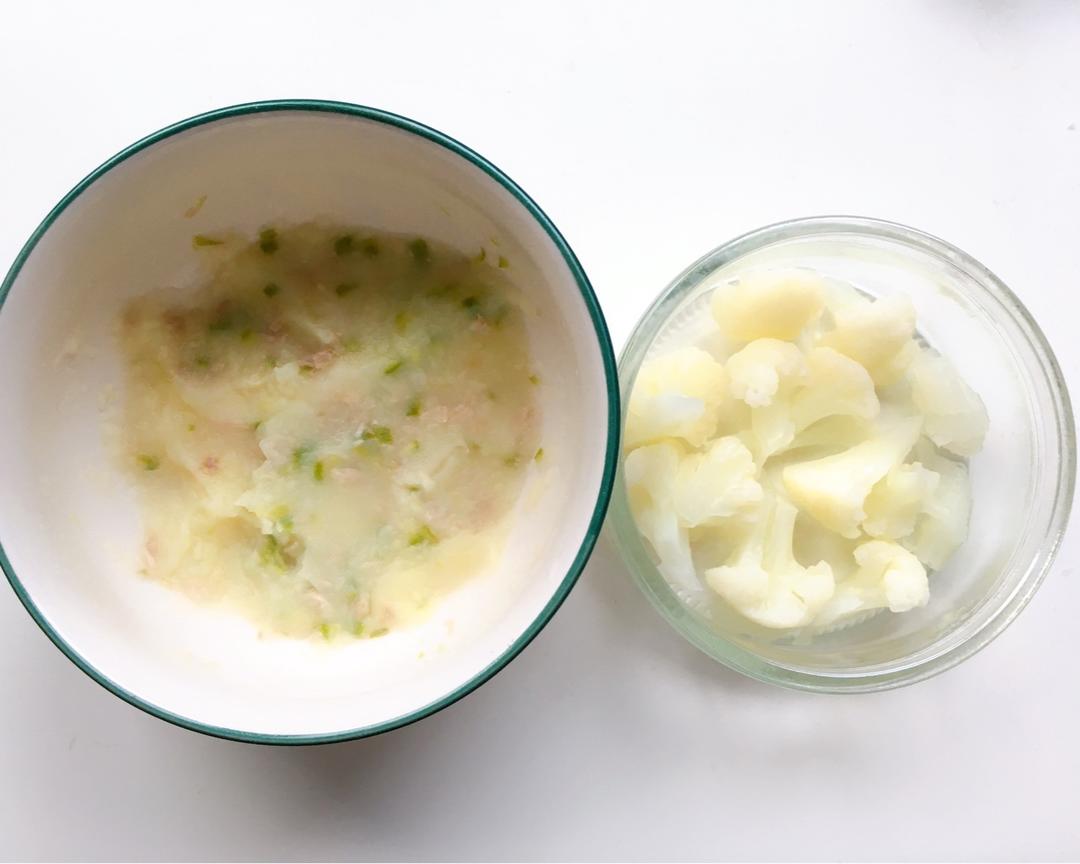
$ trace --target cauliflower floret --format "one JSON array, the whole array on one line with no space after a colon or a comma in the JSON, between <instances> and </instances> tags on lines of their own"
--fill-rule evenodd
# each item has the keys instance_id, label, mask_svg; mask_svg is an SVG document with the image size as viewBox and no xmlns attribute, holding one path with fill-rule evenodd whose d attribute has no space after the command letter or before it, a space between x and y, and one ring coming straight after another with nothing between
<instances>
[{"instance_id":1,"label":"cauliflower floret","mask_svg":"<svg viewBox=\"0 0 1080 864\"><path fill-rule=\"evenodd\" d=\"M903 540L903 545L934 571L940 569L949 557L966 540L971 507L971 497L968 473L965 465L942 456L925 438L915 447L918 460L939 475L935 493L924 501L922 514L917 518L914 531Z\"/></svg>"},{"instance_id":2,"label":"cauliflower floret","mask_svg":"<svg viewBox=\"0 0 1080 864\"><path fill-rule=\"evenodd\" d=\"M858 363L829 348L817 348L809 352L805 359L807 372L804 379L796 375L788 379L789 386L782 380L771 404L751 409L751 436L757 458L763 463L775 454L789 448L801 431L823 419L835 416L873 419L880 410L872 379Z\"/></svg>"},{"instance_id":3,"label":"cauliflower floret","mask_svg":"<svg viewBox=\"0 0 1080 864\"><path fill-rule=\"evenodd\" d=\"M961 378L952 363L939 355L922 350L908 369L912 400L925 419L925 432L935 444L958 455L969 456L981 449L988 425L988 416L982 400Z\"/></svg>"},{"instance_id":4,"label":"cauliflower floret","mask_svg":"<svg viewBox=\"0 0 1080 864\"><path fill-rule=\"evenodd\" d=\"M762 499L762 488L755 478L756 470L752 454L739 439L730 436L717 439L710 444L704 453L689 455L682 460L675 477L673 497L676 513L685 525L692 527L720 518L727 517Z\"/></svg>"},{"instance_id":5,"label":"cauliflower floret","mask_svg":"<svg viewBox=\"0 0 1080 864\"><path fill-rule=\"evenodd\" d=\"M631 448L668 437L684 439L693 446L701 446L714 433L726 390L726 378L723 366L700 348L686 347L658 357L643 364L637 375L629 402L625 431L625 447Z\"/></svg>"},{"instance_id":6,"label":"cauliflower floret","mask_svg":"<svg viewBox=\"0 0 1080 864\"><path fill-rule=\"evenodd\" d=\"M818 318L823 308L822 278L808 270L787 269L751 274L735 284L721 285L714 290L711 301L712 313L721 331L733 341L745 343L762 338L769 338L793 341L798 339L804 328Z\"/></svg>"},{"instance_id":7,"label":"cauliflower floret","mask_svg":"<svg viewBox=\"0 0 1080 864\"><path fill-rule=\"evenodd\" d=\"M880 408L873 381L862 365L846 356L830 348L820 347L812 350L806 355L807 377L791 400L791 416L797 432L801 431L819 420L836 415L852 416L867 420L875 418Z\"/></svg>"},{"instance_id":8,"label":"cauliflower floret","mask_svg":"<svg viewBox=\"0 0 1080 864\"><path fill-rule=\"evenodd\" d=\"M837 319L843 316L846 312L865 305L871 302L870 298L849 283L844 281L825 277L823 284L823 294L825 306L825 311L820 322L828 328L835 326Z\"/></svg>"},{"instance_id":9,"label":"cauliflower floret","mask_svg":"<svg viewBox=\"0 0 1080 864\"><path fill-rule=\"evenodd\" d=\"M819 561L825 561L831 567L836 584L852 575L856 568L853 552L859 541L842 537L834 532L823 530L816 520L804 513L800 512L796 521L793 546L796 560L807 566Z\"/></svg>"},{"instance_id":10,"label":"cauliflower floret","mask_svg":"<svg viewBox=\"0 0 1080 864\"><path fill-rule=\"evenodd\" d=\"M770 497L763 505L735 555L728 564L705 570L706 583L741 614L764 627L775 628L799 627L809 623L832 595L835 586L830 565L822 561L808 567L801 566L793 555L793 535L797 511L791 503L779 497Z\"/></svg>"},{"instance_id":11,"label":"cauliflower floret","mask_svg":"<svg viewBox=\"0 0 1080 864\"><path fill-rule=\"evenodd\" d=\"M917 518L937 489L939 476L936 472L927 469L920 462L895 466L884 478L875 485L866 499L864 508L867 515L862 528L871 537L894 540L908 536L914 529Z\"/></svg>"},{"instance_id":12,"label":"cauliflower floret","mask_svg":"<svg viewBox=\"0 0 1080 864\"><path fill-rule=\"evenodd\" d=\"M679 466L684 454L683 448L672 441L636 448L625 457L624 471L631 510L638 528L655 552L659 561L658 568L673 586L686 592L700 593L701 585L695 573L686 526L680 525L674 504L674 488Z\"/></svg>"},{"instance_id":13,"label":"cauliflower floret","mask_svg":"<svg viewBox=\"0 0 1080 864\"><path fill-rule=\"evenodd\" d=\"M914 357L915 349L912 340L915 324L915 311L910 299L903 295L889 295L867 303L846 305L835 310L836 327L820 336L819 346L833 349L857 362L864 367L876 384L886 385L897 379Z\"/></svg>"},{"instance_id":14,"label":"cauliflower floret","mask_svg":"<svg viewBox=\"0 0 1080 864\"><path fill-rule=\"evenodd\" d=\"M701 574L707 569L727 564L743 541L749 524L757 518L758 507L752 507L741 511L732 517L706 523L689 529L690 544L697 573Z\"/></svg>"},{"instance_id":15,"label":"cauliflower floret","mask_svg":"<svg viewBox=\"0 0 1080 864\"><path fill-rule=\"evenodd\" d=\"M730 357L726 365L731 395L753 407L769 406L780 390L782 383L786 385L801 381L807 373L806 363L801 351L794 344L771 338L762 338L754 341Z\"/></svg>"},{"instance_id":16,"label":"cauliflower floret","mask_svg":"<svg viewBox=\"0 0 1080 864\"><path fill-rule=\"evenodd\" d=\"M875 429L874 424L849 415L835 415L816 422L797 434L785 449L784 456L789 457L801 456L803 461L840 452L868 439Z\"/></svg>"},{"instance_id":17,"label":"cauliflower floret","mask_svg":"<svg viewBox=\"0 0 1080 864\"><path fill-rule=\"evenodd\" d=\"M919 346L915 340L911 339L889 360L875 369L874 376L875 383L881 388L886 388L904 381L905 373L919 353Z\"/></svg>"},{"instance_id":18,"label":"cauliflower floret","mask_svg":"<svg viewBox=\"0 0 1080 864\"><path fill-rule=\"evenodd\" d=\"M901 546L890 542L875 540L858 545L853 552L858 568L854 575L838 584L832 597L824 606L813 622L817 626L829 626L863 611L881 608L887 608L897 613L926 605L929 598L929 588L926 570L916 557Z\"/></svg>"},{"instance_id":19,"label":"cauliflower floret","mask_svg":"<svg viewBox=\"0 0 1080 864\"><path fill-rule=\"evenodd\" d=\"M719 436L744 434L751 425L752 419L752 409L742 400L734 398L728 390L720 407L716 435Z\"/></svg>"},{"instance_id":20,"label":"cauliflower floret","mask_svg":"<svg viewBox=\"0 0 1080 864\"><path fill-rule=\"evenodd\" d=\"M796 428L790 413L790 405L785 394L785 398L777 399L767 406L755 407L750 410L750 433L747 437L752 446L758 462L764 464L772 455L785 449L791 444L796 434Z\"/></svg>"},{"instance_id":21,"label":"cauliflower floret","mask_svg":"<svg viewBox=\"0 0 1080 864\"><path fill-rule=\"evenodd\" d=\"M747 437L759 463L763 463L774 453L789 445L797 430L792 422L790 400L794 388L803 381L807 373L806 361L798 347L791 343L769 338L757 339L728 359L727 367L733 404L750 405L750 433Z\"/></svg>"},{"instance_id":22,"label":"cauliflower floret","mask_svg":"<svg viewBox=\"0 0 1080 864\"><path fill-rule=\"evenodd\" d=\"M917 418L905 418L886 424L879 424L879 430L868 440L840 453L815 460L788 465L782 472L783 483L793 502L828 528L846 537L855 538L860 534L860 525L866 517L864 503L874 485L907 456L919 436L921 421Z\"/></svg>"}]
</instances>

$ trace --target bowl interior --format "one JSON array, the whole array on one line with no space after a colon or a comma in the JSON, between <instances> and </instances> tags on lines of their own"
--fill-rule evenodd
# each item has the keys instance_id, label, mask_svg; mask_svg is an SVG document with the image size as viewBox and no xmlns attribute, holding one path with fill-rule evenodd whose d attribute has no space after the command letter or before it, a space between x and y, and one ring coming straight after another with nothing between
<instances>
[{"instance_id":1,"label":"bowl interior","mask_svg":"<svg viewBox=\"0 0 1080 864\"><path fill-rule=\"evenodd\" d=\"M747 622L719 600L697 614L683 606L652 563L652 555L633 528L621 478L615 492L615 526L634 573L652 599L685 635L713 656L747 672L782 683L825 689L873 689L923 677L975 650L1015 614L1037 586L1053 555L1068 513L1075 458L1069 402L1054 359L1038 329L1012 295L985 268L937 240L900 227L866 220L808 220L758 232L719 249L690 268L644 318L622 358L624 402L642 359L672 347L673 341L696 336L686 325L716 285L753 269L776 267L810 267L880 297L901 291L914 301L921 337L952 361L986 404L991 424L983 450L969 461L973 503L968 539L939 572L931 573L931 600L926 607L901 614L881 613L861 623L811 638L804 633L767 630Z\"/></svg>"},{"instance_id":2,"label":"bowl interior","mask_svg":"<svg viewBox=\"0 0 1080 864\"><path fill-rule=\"evenodd\" d=\"M568 250L519 192L478 158L431 133L389 116L323 110L240 111L189 122L137 145L70 197L46 224L16 273L0 314L0 362L5 374L5 423L0 434L0 474L6 481L0 504L0 540L17 585L45 623L97 675L156 710L188 723L249 736L333 736L405 721L461 694L493 671L540 628L569 588L592 543L605 503L615 443L609 408L616 403L606 332L590 291ZM543 462L531 469L501 561L453 594L419 627L342 645L259 637L245 620L204 607L135 575L142 534L132 491L103 442L102 428L122 393L120 360L114 327L118 311L130 296L164 286L180 295L198 285L202 274L192 235L315 220L427 235L474 254L483 246L507 256L525 299L530 345L541 379Z\"/></svg>"}]
</instances>

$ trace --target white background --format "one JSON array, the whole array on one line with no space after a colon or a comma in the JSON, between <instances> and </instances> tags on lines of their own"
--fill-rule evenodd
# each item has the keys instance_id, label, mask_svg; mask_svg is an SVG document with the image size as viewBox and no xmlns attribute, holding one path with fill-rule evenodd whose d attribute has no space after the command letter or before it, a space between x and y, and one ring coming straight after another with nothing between
<instances>
[{"instance_id":1,"label":"white background","mask_svg":"<svg viewBox=\"0 0 1080 864\"><path fill-rule=\"evenodd\" d=\"M323 97L381 106L431 124L479 150L524 185L559 225L592 278L618 346L648 301L691 259L738 233L782 218L823 213L864 214L905 222L949 239L989 265L1014 288L1045 328L1075 392L1080 392L1080 2L992 2L657 4L488 3L185 3L6 5L0 21L0 257L5 267L45 212L87 171L128 143L170 122L217 106L260 98ZM811 696L744 680L693 650L656 616L602 543L563 610L518 660L479 691L433 718L375 739L319 748L275 749L217 741L177 729L130 708L83 676L40 633L7 589L0 590L0 858L717 858L772 859L1076 858L1080 853L1080 595L1076 567L1080 529L1073 529L1043 590L1005 636L957 670L903 691L857 697Z\"/></svg>"}]
</instances>

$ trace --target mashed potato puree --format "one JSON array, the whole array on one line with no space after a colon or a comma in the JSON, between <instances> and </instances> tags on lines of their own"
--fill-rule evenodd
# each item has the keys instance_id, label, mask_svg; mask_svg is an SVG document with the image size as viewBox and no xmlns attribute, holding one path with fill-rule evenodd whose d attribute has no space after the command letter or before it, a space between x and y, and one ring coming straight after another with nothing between
<instances>
[{"instance_id":1,"label":"mashed potato puree","mask_svg":"<svg viewBox=\"0 0 1080 864\"><path fill-rule=\"evenodd\" d=\"M254 242L223 236L195 236L194 252L216 265L210 282L184 302L166 290L130 302L122 314L121 339L128 372L121 436L123 457L136 479L146 529L144 573L200 602L222 605L251 618L262 631L296 637L375 637L408 622L499 554L506 522L531 464L541 459L534 373L521 309L509 279L510 261L471 257L423 238L394 236L364 230L305 225L288 229L264 229Z\"/></svg>"}]
</instances>

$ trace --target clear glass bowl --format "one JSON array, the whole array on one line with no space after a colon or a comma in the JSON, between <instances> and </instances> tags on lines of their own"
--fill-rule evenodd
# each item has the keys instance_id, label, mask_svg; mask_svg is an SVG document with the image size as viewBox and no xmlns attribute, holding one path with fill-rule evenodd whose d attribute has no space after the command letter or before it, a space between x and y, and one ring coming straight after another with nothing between
<instances>
[{"instance_id":1,"label":"clear glass bowl","mask_svg":"<svg viewBox=\"0 0 1080 864\"><path fill-rule=\"evenodd\" d=\"M1001 632L1030 600L1050 568L1067 522L1074 489L1076 450L1071 406L1062 373L1041 330L1014 294L989 270L963 252L934 237L900 225L865 218L825 217L790 221L753 231L708 253L677 277L646 312L630 336L620 361L623 419L639 367L652 349L694 338L686 324L705 303L713 286L753 267L808 266L879 296L902 291L914 301L921 336L956 365L964 379L983 397L991 421L984 449L970 460L973 506L968 539L939 572L931 573L931 599L926 607L897 615L886 611L857 624L813 637L756 627L717 601L706 613L685 606L655 566L652 550L639 534L631 516L620 458L609 527L632 575L655 607L686 639L720 662L754 678L790 687L825 692L871 691L901 686L930 677L968 658Z\"/></svg>"}]
</instances>

